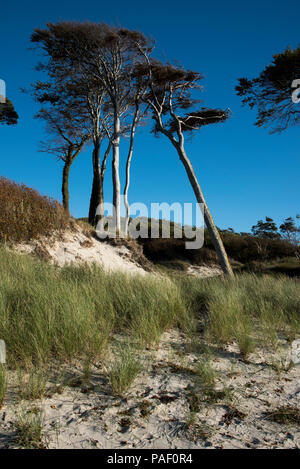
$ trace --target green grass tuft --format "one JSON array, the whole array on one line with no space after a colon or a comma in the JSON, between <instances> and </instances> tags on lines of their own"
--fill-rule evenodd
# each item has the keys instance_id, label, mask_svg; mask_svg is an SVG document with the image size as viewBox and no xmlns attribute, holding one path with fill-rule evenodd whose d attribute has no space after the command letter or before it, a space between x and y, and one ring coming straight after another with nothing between
<instances>
[{"instance_id":1,"label":"green grass tuft","mask_svg":"<svg viewBox=\"0 0 300 469\"><path fill-rule=\"evenodd\" d=\"M111 367L109 373L109 379L111 387L114 393L121 396L128 390L139 373L142 368L140 362L137 358L133 350L127 345L120 345L117 352L117 356L116 360Z\"/></svg>"}]
</instances>

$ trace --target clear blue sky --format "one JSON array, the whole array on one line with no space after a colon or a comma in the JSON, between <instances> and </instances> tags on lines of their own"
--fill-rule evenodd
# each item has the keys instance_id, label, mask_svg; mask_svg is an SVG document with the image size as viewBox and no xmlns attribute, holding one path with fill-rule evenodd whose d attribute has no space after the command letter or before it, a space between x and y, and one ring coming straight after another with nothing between
<instances>
[{"instance_id":1,"label":"clear blue sky","mask_svg":"<svg viewBox=\"0 0 300 469\"><path fill-rule=\"evenodd\" d=\"M39 142L45 135L42 124L32 118L37 109L28 96L21 93L20 88L28 85L41 76L33 69L38 59L38 52L30 50L30 36L35 27L45 28L46 23L62 20L73 20L115 23L131 29L139 29L156 40L157 51L170 60L177 60L185 67L203 72L205 89L201 97L208 106L231 108L232 116L226 124L204 127L187 147L197 175L217 224L220 228L232 227L238 231L248 231L257 220L267 215L279 222L284 218L300 212L299 196L300 150L299 128L293 128L279 135L269 135L267 130L254 127L255 112L241 106L234 90L238 77L255 77L271 60L272 54L280 52L288 45L295 48L300 42L300 2L295 0L280 2L262 0L249 2L216 0L212 2L202 1L154 0L150 2L130 1L54 0L46 2L12 0L2 3L0 22L0 78L6 81L7 95L13 102L20 117L19 124L12 127L0 126L0 143L1 175L24 183L60 200L61 166L52 156L38 152ZM132 169L132 183L129 197L131 202L194 202L194 196L187 180L185 172L174 150L163 136L157 140L144 128L137 136ZM76 161L71 171L71 210L74 216L87 216L91 182L91 152L88 148ZM105 187L107 200L111 198L111 175L108 171ZM127 141L123 145L125 159ZM124 173L122 164L121 169L122 182Z\"/></svg>"}]
</instances>

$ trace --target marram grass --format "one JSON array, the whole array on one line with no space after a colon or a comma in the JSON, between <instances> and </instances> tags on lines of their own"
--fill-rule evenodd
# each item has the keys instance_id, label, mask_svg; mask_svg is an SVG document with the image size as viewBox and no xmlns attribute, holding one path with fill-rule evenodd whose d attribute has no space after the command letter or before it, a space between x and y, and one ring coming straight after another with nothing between
<instances>
[{"instance_id":1,"label":"marram grass","mask_svg":"<svg viewBox=\"0 0 300 469\"><path fill-rule=\"evenodd\" d=\"M2 248L0 252L1 275L0 282L0 337L6 342L9 365L40 365L48 363L52 359L65 361L81 358L85 360L93 360L104 355L113 332L121 332L129 336L141 346L157 343L161 335L166 329L179 325L184 327L190 323L184 303L181 298L179 288L168 279L128 275L120 273L104 273L100 267L72 266L60 269L28 256L17 254Z\"/></svg>"},{"instance_id":2,"label":"marram grass","mask_svg":"<svg viewBox=\"0 0 300 469\"><path fill-rule=\"evenodd\" d=\"M246 274L230 278L201 279L184 275L173 280L159 276L150 275L143 276L120 273L105 273L98 266L69 266L61 269L26 255L16 253L0 247L0 338L6 341L8 365L18 367L43 367L54 360L64 362L80 359L87 363L105 357L113 333L122 334L140 348L158 344L163 332L173 327L179 327L186 332L195 332L196 321L200 320L204 327L204 333L210 342L224 344L233 341L237 343L242 354L246 355L258 346L276 346L279 336L293 340L300 331L300 282L286 277L258 276Z\"/></svg>"}]
</instances>

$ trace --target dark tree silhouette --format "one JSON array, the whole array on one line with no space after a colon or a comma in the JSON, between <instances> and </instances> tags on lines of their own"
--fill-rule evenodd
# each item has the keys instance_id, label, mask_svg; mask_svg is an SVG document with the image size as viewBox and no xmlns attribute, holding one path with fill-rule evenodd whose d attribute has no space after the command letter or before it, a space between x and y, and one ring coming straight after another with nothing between
<instances>
[{"instance_id":1,"label":"dark tree silhouette","mask_svg":"<svg viewBox=\"0 0 300 469\"><path fill-rule=\"evenodd\" d=\"M299 245L300 226L296 226L295 221L292 217L287 217L284 221L280 226L280 230L282 234L282 237L285 239L290 243L295 245ZM300 215L295 215L298 220L300 219Z\"/></svg>"},{"instance_id":2,"label":"dark tree silhouette","mask_svg":"<svg viewBox=\"0 0 300 469\"><path fill-rule=\"evenodd\" d=\"M42 142L41 150L54 155L65 164L63 165L62 184L62 195L63 205L67 215L70 216L69 201L69 178L71 166L87 141L89 140L90 136L89 132L77 127L71 115L67 115L67 112L62 113L56 110L49 111L42 108L36 117L44 121L47 125L47 129L52 138L46 142Z\"/></svg>"},{"instance_id":3,"label":"dark tree silhouette","mask_svg":"<svg viewBox=\"0 0 300 469\"><path fill-rule=\"evenodd\" d=\"M261 220L258 221L256 225L252 226L251 230L254 236L262 238L277 239L281 238L279 232L278 234L278 229L276 224L273 219L269 217L265 217L265 221Z\"/></svg>"},{"instance_id":4,"label":"dark tree silhouette","mask_svg":"<svg viewBox=\"0 0 300 469\"><path fill-rule=\"evenodd\" d=\"M202 108L193 110L198 101L193 97L193 93L200 89L200 81L202 76L198 73L175 66L151 60L146 56L147 61L146 65L142 64L137 67L137 72L147 80L148 86L148 94L145 99L152 111L155 123L154 130L155 134L162 134L166 136L175 148L180 159L183 164L198 203L204 205L204 219L224 273L234 275L218 230L211 215L191 162L186 153L184 133L192 133L199 130L206 125L224 122L229 118L229 110Z\"/></svg>"},{"instance_id":5,"label":"dark tree silhouette","mask_svg":"<svg viewBox=\"0 0 300 469\"><path fill-rule=\"evenodd\" d=\"M65 22L55 24L49 23L47 30L36 29L32 37L32 41L40 43L47 53L56 63L60 63L68 70L73 70L81 75L83 79L94 80L96 86L104 90L112 112L113 127L111 132L107 131L107 135L112 144L113 154L113 201L115 209L115 224L117 232L120 232L120 197L119 156L120 137L128 126L127 117L131 114L132 100L132 84L133 72L137 63L143 59L142 51L148 53L152 48L152 44L146 39L142 33L121 28L111 27L105 24Z\"/></svg>"},{"instance_id":6,"label":"dark tree silhouette","mask_svg":"<svg viewBox=\"0 0 300 469\"><path fill-rule=\"evenodd\" d=\"M244 78L239 78L239 84L236 88L237 94L242 97L242 103L249 106L251 109L256 108L257 114L255 125L260 127L262 126L271 128L271 133L283 131L290 126L296 125L300 123L300 104L292 101L292 94L295 88L300 88L300 82L295 81L300 79L300 46L296 49L287 48L284 52L274 55L271 64L265 67L258 77L251 80Z\"/></svg>"},{"instance_id":7,"label":"dark tree silhouette","mask_svg":"<svg viewBox=\"0 0 300 469\"><path fill-rule=\"evenodd\" d=\"M74 95L74 83L61 83L59 75L54 73L48 69L48 75L52 80L49 82L37 82L31 86L30 92L36 101L42 105L42 107L35 117L42 120L46 124L46 128L49 138L46 142L42 142L41 150L54 155L60 160L64 162L62 180L62 193L63 205L67 214L70 215L69 206L69 176L71 166L85 144L91 137L91 131L89 125L89 121L85 114L85 100L78 94Z\"/></svg>"},{"instance_id":8,"label":"dark tree silhouette","mask_svg":"<svg viewBox=\"0 0 300 469\"><path fill-rule=\"evenodd\" d=\"M19 117L12 103L7 97L4 104L0 102L0 124L11 125L16 125Z\"/></svg>"}]
</instances>

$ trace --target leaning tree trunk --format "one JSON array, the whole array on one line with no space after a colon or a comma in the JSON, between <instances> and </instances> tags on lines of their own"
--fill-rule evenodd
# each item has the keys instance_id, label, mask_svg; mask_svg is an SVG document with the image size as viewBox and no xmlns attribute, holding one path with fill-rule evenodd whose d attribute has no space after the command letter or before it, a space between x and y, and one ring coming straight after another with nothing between
<instances>
[{"instance_id":1,"label":"leaning tree trunk","mask_svg":"<svg viewBox=\"0 0 300 469\"><path fill-rule=\"evenodd\" d=\"M89 223L94 224L96 223L96 215L98 206L101 205L101 193L100 186L101 188L100 165L100 143L95 141L93 152L93 180L91 196L90 200L89 215Z\"/></svg>"},{"instance_id":2,"label":"leaning tree trunk","mask_svg":"<svg viewBox=\"0 0 300 469\"><path fill-rule=\"evenodd\" d=\"M114 215L114 225L116 232L117 237L119 237L121 231L120 208L120 189L119 166L119 155L120 133L120 119L117 115L114 120L114 129L113 152L112 170L113 188L113 203L115 212Z\"/></svg>"},{"instance_id":3,"label":"leaning tree trunk","mask_svg":"<svg viewBox=\"0 0 300 469\"><path fill-rule=\"evenodd\" d=\"M62 188L62 192L63 206L68 217L69 217L70 213L69 206L69 178L71 163L71 161L67 160L64 165L63 169Z\"/></svg>"},{"instance_id":4,"label":"leaning tree trunk","mask_svg":"<svg viewBox=\"0 0 300 469\"><path fill-rule=\"evenodd\" d=\"M202 203L204 207L204 220L213 243L219 259L223 272L226 274L233 276L233 271L231 266L220 235L209 210L191 163L185 152L184 148L179 143L176 147L179 157L184 166L190 182L194 191L198 204Z\"/></svg>"}]
</instances>

